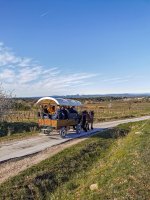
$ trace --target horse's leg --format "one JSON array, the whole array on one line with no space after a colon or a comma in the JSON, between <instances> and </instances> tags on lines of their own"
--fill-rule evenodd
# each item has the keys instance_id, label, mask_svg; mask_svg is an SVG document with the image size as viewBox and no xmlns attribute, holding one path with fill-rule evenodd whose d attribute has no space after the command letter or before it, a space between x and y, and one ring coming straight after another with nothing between
<instances>
[{"instance_id":1,"label":"horse's leg","mask_svg":"<svg viewBox=\"0 0 150 200\"><path fill-rule=\"evenodd\" d=\"M90 129L89 122L87 120L87 129L89 132Z\"/></svg>"},{"instance_id":2,"label":"horse's leg","mask_svg":"<svg viewBox=\"0 0 150 200\"><path fill-rule=\"evenodd\" d=\"M93 131L93 119L91 122L91 128Z\"/></svg>"}]
</instances>

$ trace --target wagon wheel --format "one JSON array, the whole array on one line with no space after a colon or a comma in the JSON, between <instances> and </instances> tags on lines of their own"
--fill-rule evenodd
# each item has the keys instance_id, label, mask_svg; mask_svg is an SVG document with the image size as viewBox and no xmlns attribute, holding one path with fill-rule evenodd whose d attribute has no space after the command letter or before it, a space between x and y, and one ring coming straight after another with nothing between
<instances>
[{"instance_id":1,"label":"wagon wheel","mask_svg":"<svg viewBox=\"0 0 150 200\"><path fill-rule=\"evenodd\" d=\"M81 133L81 125L79 124L77 124L76 129L76 133L79 134Z\"/></svg>"},{"instance_id":2,"label":"wagon wheel","mask_svg":"<svg viewBox=\"0 0 150 200\"><path fill-rule=\"evenodd\" d=\"M59 133L62 138L66 138L65 137L67 133L67 131L65 127L62 127L59 132Z\"/></svg>"},{"instance_id":3,"label":"wagon wheel","mask_svg":"<svg viewBox=\"0 0 150 200\"><path fill-rule=\"evenodd\" d=\"M43 127L42 129L41 127L41 132L44 134L48 134L49 135L53 130L53 128L51 127Z\"/></svg>"},{"instance_id":4,"label":"wagon wheel","mask_svg":"<svg viewBox=\"0 0 150 200\"><path fill-rule=\"evenodd\" d=\"M46 133L49 135L52 133L53 129L52 127L47 127L47 129Z\"/></svg>"}]
</instances>

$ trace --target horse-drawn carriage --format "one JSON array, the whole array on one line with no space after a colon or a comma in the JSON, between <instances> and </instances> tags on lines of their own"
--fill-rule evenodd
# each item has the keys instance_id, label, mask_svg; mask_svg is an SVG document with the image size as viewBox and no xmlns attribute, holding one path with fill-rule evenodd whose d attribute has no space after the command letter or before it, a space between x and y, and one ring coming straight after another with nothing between
<instances>
[{"instance_id":1,"label":"horse-drawn carriage","mask_svg":"<svg viewBox=\"0 0 150 200\"><path fill-rule=\"evenodd\" d=\"M74 109L82 105L81 102L75 100L59 98L45 97L43 97L38 100L36 104L37 105L39 109L38 116L39 117L38 121L39 127L40 127L42 132L45 133L49 134L50 133L54 130L58 131L61 137L64 138L70 128L72 128L79 134L81 131L81 126L79 121L79 117L77 111ZM68 116L66 118L61 116L60 114L63 114L63 110L66 111Z\"/></svg>"}]
</instances>

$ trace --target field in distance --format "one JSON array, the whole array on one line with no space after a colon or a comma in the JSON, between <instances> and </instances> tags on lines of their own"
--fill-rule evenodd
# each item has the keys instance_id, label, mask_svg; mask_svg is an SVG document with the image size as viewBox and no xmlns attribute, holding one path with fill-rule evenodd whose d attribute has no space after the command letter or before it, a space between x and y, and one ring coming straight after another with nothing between
<instances>
[{"instance_id":1,"label":"field in distance","mask_svg":"<svg viewBox=\"0 0 150 200\"><path fill-rule=\"evenodd\" d=\"M88 110L94 110L95 114L95 122L105 121L109 121L111 120L128 118L133 117L137 117L141 116L148 115L150 114L150 99L149 97L137 98L132 98L102 97L95 97L91 98L76 98L76 100L82 101L83 105L84 106L78 109L79 111ZM22 99L15 99L15 107L13 111L12 115L6 116L5 122L6 121L24 121L37 122L37 110L35 106L37 99L31 98L26 98Z\"/></svg>"}]
</instances>

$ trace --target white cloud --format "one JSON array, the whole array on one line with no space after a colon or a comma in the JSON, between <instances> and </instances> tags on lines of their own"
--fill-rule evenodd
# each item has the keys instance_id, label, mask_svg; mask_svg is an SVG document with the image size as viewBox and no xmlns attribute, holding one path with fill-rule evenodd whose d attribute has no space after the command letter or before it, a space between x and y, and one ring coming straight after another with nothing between
<instances>
[{"instance_id":1,"label":"white cloud","mask_svg":"<svg viewBox=\"0 0 150 200\"><path fill-rule=\"evenodd\" d=\"M46 67L41 65L36 61L30 58L24 58L17 56L12 50L8 48L2 43L0 43L0 80L7 89L11 90L15 90L17 96L35 96L59 94L68 94L73 91L79 92L81 88L89 85L89 79L97 75L96 74L80 73L73 73L62 72L59 68L55 67Z\"/></svg>"},{"instance_id":2,"label":"white cloud","mask_svg":"<svg viewBox=\"0 0 150 200\"><path fill-rule=\"evenodd\" d=\"M7 80L8 83L12 83L14 80L15 74L12 70L8 69L3 70L0 74L0 80L4 80L3 81Z\"/></svg>"},{"instance_id":3,"label":"white cloud","mask_svg":"<svg viewBox=\"0 0 150 200\"><path fill-rule=\"evenodd\" d=\"M45 12L43 12L40 16L40 17L44 17L48 15L50 13L47 11Z\"/></svg>"}]
</instances>

